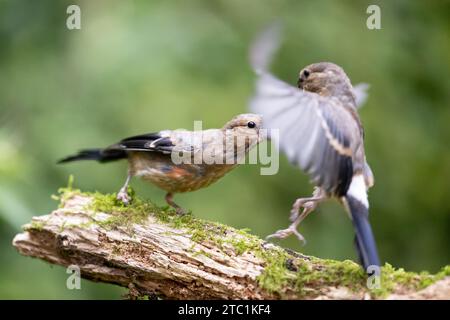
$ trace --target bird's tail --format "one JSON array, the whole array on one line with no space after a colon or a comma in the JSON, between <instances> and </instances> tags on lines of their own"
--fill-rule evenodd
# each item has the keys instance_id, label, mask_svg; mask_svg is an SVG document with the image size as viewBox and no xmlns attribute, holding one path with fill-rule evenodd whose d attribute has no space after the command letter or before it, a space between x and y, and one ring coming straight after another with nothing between
<instances>
[{"instance_id":1,"label":"bird's tail","mask_svg":"<svg viewBox=\"0 0 450 320\"><path fill-rule=\"evenodd\" d=\"M81 160L95 160L99 162L108 162L126 158L128 156L124 150L100 149L86 149L80 151L76 154L66 157L58 161L58 163L64 163Z\"/></svg>"},{"instance_id":2,"label":"bird's tail","mask_svg":"<svg viewBox=\"0 0 450 320\"><path fill-rule=\"evenodd\" d=\"M366 271L367 273L370 266L375 266L379 267L380 263L378 255L377 248L372 230L369 221L368 203L364 200L363 196L366 194L365 185L363 190L356 190L354 183L356 181L352 181L353 186L351 185L345 197L348 209L350 213L355 231L355 243L361 263Z\"/></svg>"}]
</instances>

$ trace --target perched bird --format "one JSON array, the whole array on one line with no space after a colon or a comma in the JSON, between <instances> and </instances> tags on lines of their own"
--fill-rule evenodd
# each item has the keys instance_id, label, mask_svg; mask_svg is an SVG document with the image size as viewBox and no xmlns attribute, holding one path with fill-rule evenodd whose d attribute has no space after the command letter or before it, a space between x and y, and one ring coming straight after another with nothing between
<instances>
[{"instance_id":1,"label":"perched bird","mask_svg":"<svg viewBox=\"0 0 450 320\"><path fill-rule=\"evenodd\" d=\"M250 49L250 61L257 75L256 93L250 103L251 111L263 115L265 127L279 130L279 146L291 162L297 165L309 175L315 187L312 197L297 199L293 205L290 217L292 224L286 229L278 231L269 237L284 238L294 233L303 242L303 237L297 230L299 224L321 202L329 198L335 198L346 207L351 217L356 235L355 241L361 262L366 270L369 265L380 266L375 240L368 219L368 204L367 191L374 183L372 171L367 163L364 148L364 131L357 112L358 104L364 103L366 84L354 89L344 70L337 65L329 62L314 63L303 68L299 73L297 87L289 85L270 74L268 68L272 56L279 46L279 30L272 26L260 35Z\"/></svg>"},{"instance_id":2,"label":"perched bird","mask_svg":"<svg viewBox=\"0 0 450 320\"><path fill-rule=\"evenodd\" d=\"M262 123L262 119L259 115L251 114L242 114L235 117L224 125L221 129L215 129L192 131L182 130L167 130L130 137L103 149L90 149L82 150L78 153L60 160L59 163L63 163L80 160L96 160L101 163L124 159L128 159L129 165L128 175L124 185L117 194L117 198L126 204L130 201L127 190L131 177L138 176L149 181L167 192L165 199L168 204L177 210L180 215L186 212L172 200L174 193L190 192L208 186L222 177L239 164L248 151L264 139L259 133Z\"/></svg>"}]
</instances>

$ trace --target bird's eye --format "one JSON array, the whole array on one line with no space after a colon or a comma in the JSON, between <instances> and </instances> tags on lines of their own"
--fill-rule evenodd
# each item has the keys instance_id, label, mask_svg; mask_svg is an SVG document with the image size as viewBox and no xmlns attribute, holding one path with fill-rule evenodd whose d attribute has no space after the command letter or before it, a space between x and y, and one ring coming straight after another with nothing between
<instances>
[{"instance_id":1,"label":"bird's eye","mask_svg":"<svg viewBox=\"0 0 450 320\"><path fill-rule=\"evenodd\" d=\"M247 123L248 128L255 128L256 126L255 122L251 121Z\"/></svg>"},{"instance_id":2,"label":"bird's eye","mask_svg":"<svg viewBox=\"0 0 450 320\"><path fill-rule=\"evenodd\" d=\"M311 73L307 70L305 70L304 69L303 74L306 79L310 74Z\"/></svg>"}]
</instances>

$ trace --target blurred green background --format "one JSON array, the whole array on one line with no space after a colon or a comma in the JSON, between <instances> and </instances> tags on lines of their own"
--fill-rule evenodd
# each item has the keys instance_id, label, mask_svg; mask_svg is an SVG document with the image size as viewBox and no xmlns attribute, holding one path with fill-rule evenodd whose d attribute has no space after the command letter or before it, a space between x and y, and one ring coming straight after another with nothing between
<instances>
[{"instance_id":1,"label":"blurred green background","mask_svg":"<svg viewBox=\"0 0 450 320\"><path fill-rule=\"evenodd\" d=\"M284 80L295 83L298 70L312 62L331 61L343 66L354 83L367 82L371 84L369 101L361 111L366 134L366 152L377 181L370 193L371 219L382 259L407 270L435 272L450 261L450 110L449 106L450 44L450 6L448 1L263 1L256 0L186 1L0 1L0 298L120 298L125 289L82 281L82 290L67 290L65 269L19 255L11 245L12 238L33 215L46 214L57 206L49 197L74 174L76 187L89 191L115 192L124 183L126 163L99 164L84 162L58 166L56 160L81 148L107 145L127 136L170 128L192 128L194 120L204 120L204 126L219 127L233 116L245 111L254 86L254 77L248 65L247 50L252 37L267 24L278 18L284 25L285 40L272 69ZM273 176L260 176L258 165L242 166L209 188L175 197L181 205L192 210L196 216L251 230L261 237L287 226L289 210L294 199L313 192L306 176L289 164L283 156L279 173ZM309 242L303 247L293 238L280 242L283 246L320 257L355 260L352 226L342 207L332 201L324 204L302 224L301 231ZM163 205L164 192L135 179L132 184L139 195ZM66 29L66 6L76 3L81 7L82 30ZM366 9L369 4L380 4L382 30L368 30Z\"/></svg>"}]
</instances>

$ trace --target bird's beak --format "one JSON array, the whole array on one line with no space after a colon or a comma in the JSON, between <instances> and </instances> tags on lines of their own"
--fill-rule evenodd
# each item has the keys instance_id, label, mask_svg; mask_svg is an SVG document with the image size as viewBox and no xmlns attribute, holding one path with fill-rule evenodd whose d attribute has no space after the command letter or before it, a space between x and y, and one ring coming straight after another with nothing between
<instances>
[{"instance_id":1,"label":"bird's beak","mask_svg":"<svg viewBox=\"0 0 450 320\"><path fill-rule=\"evenodd\" d=\"M269 138L268 134L261 134L261 132L262 131L258 130L258 143L260 143L268 139Z\"/></svg>"}]
</instances>

